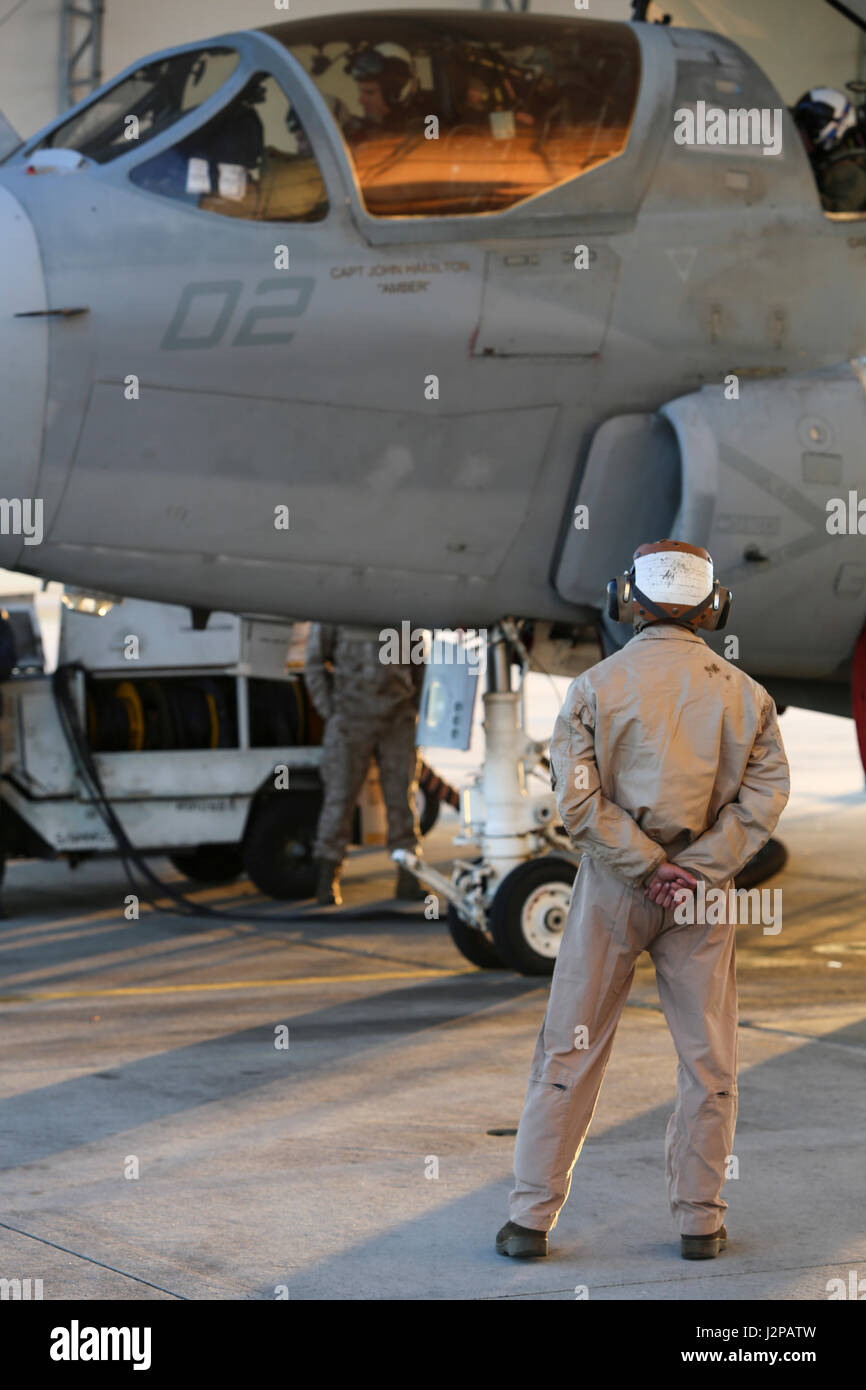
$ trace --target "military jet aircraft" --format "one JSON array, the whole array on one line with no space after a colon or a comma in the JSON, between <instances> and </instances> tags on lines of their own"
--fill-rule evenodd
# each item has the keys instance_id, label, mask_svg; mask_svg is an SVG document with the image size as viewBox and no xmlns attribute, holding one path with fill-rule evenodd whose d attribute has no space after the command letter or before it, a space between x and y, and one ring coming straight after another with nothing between
<instances>
[{"instance_id":1,"label":"military jet aircraft","mask_svg":"<svg viewBox=\"0 0 866 1390\"><path fill-rule=\"evenodd\" d=\"M482 859L449 888L454 927L482 965L504 957L541 970L553 963L572 866L549 854L550 883L526 860L555 843L549 794L526 794L525 757L503 644L534 621L567 633L597 622L608 651L629 635L601 611L605 585L640 541L664 535L706 546L734 595L735 658L785 703L849 713L851 665L866 614L866 216L824 212L807 153L776 89L746 53L720 35L646 23L413 9L295 21L178 46L145 58L21 145L8 133L0 175L0 417L3 423L0 564L89 589L217 609L383 625L469 626L494 632L491 689L502 718L488 722Z\"/></svg>"}]
</instances>

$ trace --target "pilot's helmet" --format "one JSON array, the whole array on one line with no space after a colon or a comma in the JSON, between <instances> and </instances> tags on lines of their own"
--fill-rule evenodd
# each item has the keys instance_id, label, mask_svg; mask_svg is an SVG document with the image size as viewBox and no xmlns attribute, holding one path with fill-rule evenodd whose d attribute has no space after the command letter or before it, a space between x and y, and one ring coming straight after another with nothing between
<instances>
[{"instance_id":1,"label":"pilot's helmet","mask_svg":"<svg viewBox=\"0 0 866 1390\"><path fill-rule=\"evenodd\" d=\"M488 112L493 104L493 93L482 75L475 68L469 68L462 76L462 102L467 109Z\"/></svg>"},{"instance_id":2,"label":"pilot's helmet","mask_svg":"<svg viewBox=\"0 0 866 1390\"><path fill-rule=\"evenodd\" d=\"M793 115L798 127L805 136L809 147L828 152L836 148L847 133L857 127L857 116L853 106L844 93L835 89L819 87L810 90L801 97L793 109Z\"/></svg>"},{"instance_id":3,"label":"pilot's helmet","mask_svg":"<svg viewBox=\"0 0 866 1390\"><path fill-rule=\"evenodd\" d=\"M700 627L718 630L725 625L730 609L732 595L714 577L712 557L705 548L681 541L667 539L641 545L634 551L632 569L608 585L608 615L617 622L633 622L638 631L651 623L672 622L695 631Z\"/></svg>"},{"instance_id":4,"label":"pilot's helmet","mask_svg":"<svg viewBox=\"0 0 866 1390\"><path fill-rule=\"evenodd\" d=\"M364 50L355 56L349 68L350 75L358 82L375 81L380 85L385 102L392 110L408 105L417 88L417 79L414 66L407 52L395 44L384 43Z\"/></svg>"}]
</instances>

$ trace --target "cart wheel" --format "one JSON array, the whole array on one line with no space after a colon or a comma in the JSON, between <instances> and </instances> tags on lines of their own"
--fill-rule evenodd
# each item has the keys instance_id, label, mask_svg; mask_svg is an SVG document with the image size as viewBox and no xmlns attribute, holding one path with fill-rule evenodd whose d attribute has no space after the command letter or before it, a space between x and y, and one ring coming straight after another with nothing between
<instances>
[{"instance_id":1,"label":"cart wheel","mask_svg":"<svg viewBox=\"0 0 866 1390\"><path fill-rule=\"evenodd\" d=\"M468 961L482 969L502 969L506 968L490 939L489 933L473 928L459 917L452 904L449 903L447 916L448 926L453 942Z\"/></svg>"},{"instance_id":2,"label":"cart wheel","mask_svg":"<svg viewBox=\"0 0 866 1390\"><path fill-rule=\"evenodd\" d=\"M191 880L206 883L228 883L237 878L244 870L242 846L230 844L205 844L193 850L170 855L170 861L176 869Z\"/></svg>"},{"instance_id":3,"label":"cart wheel","mask_svg":"<svg viewBox=\"0 0 866 1390\"><path fill-rule=\"evenodd\" d=\"M143 707L139 692L132 681L123 681L114 686L112 694L124 707L129 725L129 751L141 751L144 747L146 727Z\"/></svg>"},{"instance_id":4,"label":"cart wheel","mask_svg":"<svg viewBox=\"0 0 866 1390\"><path fill-rule=\"evenodd\" d=\"M440 800L424 788L419 787L417 796L419 825L420 834L425 837L436 823L439 815L440 805Z\"/></svg>"},{"instance_id":5,"label":"cart wheel","mask_svg":"<svg viewBox=\"0 0 866 1390\"><path fill-rule=\"evenodd\" d=\"M294 899L312 896L316 886L316 873L313 852L316 825L321 802L321 793L311 792L304 794L280 794L264 797L255 808L244 841L244 868L259 892L276 899Z\"/></svg>"},{"instance_id":6,"label":"cart wheel","mask_svg":"<svg viewBox=\"0 0 866 1390\"><path fill-rule=\"evenodd\" d=\"M505 965L526 975L552 975L569 906L577 866L569 861L550 854L519 865L506 876L495 893L490 910L491 931L494 944Z\"/></svg>"}]
</instances>

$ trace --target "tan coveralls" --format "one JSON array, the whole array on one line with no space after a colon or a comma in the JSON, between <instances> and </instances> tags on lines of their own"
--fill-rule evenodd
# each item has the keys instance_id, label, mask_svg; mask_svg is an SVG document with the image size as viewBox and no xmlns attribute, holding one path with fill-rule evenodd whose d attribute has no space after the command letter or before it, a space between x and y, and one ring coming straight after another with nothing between
<instances>
[{"instance_id":1,"label":"tan coveralls","mask_svg":"<svg viewBox=\"0 0 866 1390\"><path fill-rule=\"evenodd\" d=\"M789 797L789 774L773 701L761 685L710 649L699 635L668 624L652 624L572 683L551 739L552 779L563 823L575 848L583 854L555 967L546 1014L538 1038L515 1148L515 1186L510 1195L510 1220L531 1229L551 1230L568 1195L571 1175L592 1118L617 1026L641 951L647 950L655 964L660 1000L679 1056L677 1102L666 1133L667 1194L680 1234L715 1233L728 1206L720 1195L736 1122L737 1005L733 924L678 925L673 914L647 899L641 887L664 859L678 863L714 887L732 887L732 879L769 838Z\"/></svg>"},{"instance_id":2,"label":"tan coveralls","mask_svg":"<svg viewBox=\"0 0 866 1390\"><path fill-rule=\"evenodd\" d=\"M416 736L419 700L425 672L424 664L382 664L378 631L312 623L305 655L305 680L315 707L326 722L322 748L321 775L325 792L313 854L318 858L342 864L351 831L355 808L372 758L376 758L387 815L388 849L404 848L417 852L420 842L415 803L417 788L417 759Z\"/></svg>"}]
</instances>

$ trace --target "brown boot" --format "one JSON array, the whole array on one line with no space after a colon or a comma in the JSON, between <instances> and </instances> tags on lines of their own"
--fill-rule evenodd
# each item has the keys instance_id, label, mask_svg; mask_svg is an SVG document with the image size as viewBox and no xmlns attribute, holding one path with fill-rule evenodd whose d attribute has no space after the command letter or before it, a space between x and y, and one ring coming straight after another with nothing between
<instances>
[{"instance_id":1,"label":"brown boot","mask_svg":"<svg viewBox=\"0 0 866 1390\"><path fill-rule=\"evenodd\" d=\"M548 1256L548 1232L523 1227L516 1223L509 1221L498 1233L496 1239L496 1252L502 1255L519 1258L538 1258Z\"/></svg>"},{"instance_id":2,"label":"brown boot","mask_svg":"<svg viewBox=\"0 0 866 1390\"><path fill-rule=\"evenodd\" d=\"M320 858L317 862L317 887L316 896L318 905L342 905L342 899L339 888L339 882L342 866L339 862Z\"/></svg>"},{"instance_id":3,"label":"brown boot","mask_svg":"<svg viewBox=\"0 0 866 1390\"><path fill-rule=\"evenodd\" d=\"M681 1235L681 1254L683 1259L707 1259L714 1258L722 1251L726 1249L727 1237L726 1229L723 1224L716 1232L705 1235Z\"/></svg>"}]
</instances>

